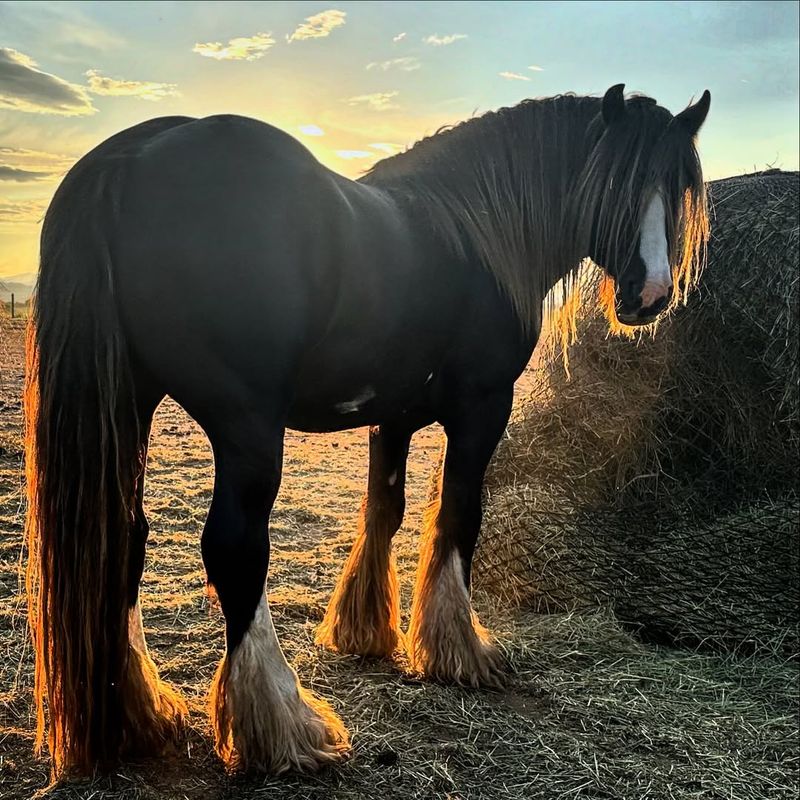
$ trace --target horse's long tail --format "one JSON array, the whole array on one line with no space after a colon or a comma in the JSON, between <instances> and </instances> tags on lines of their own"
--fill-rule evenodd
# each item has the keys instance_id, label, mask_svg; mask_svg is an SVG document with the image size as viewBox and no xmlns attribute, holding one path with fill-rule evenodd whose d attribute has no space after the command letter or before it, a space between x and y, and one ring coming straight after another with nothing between
<instances>
[{"instance_id":1,"label":"horse's long tail","mask_svg":"<svg viewBox=\"0 0 800 800\"><path fill-rule=\"evenodd\" d=\"M129 544L135 489L140 471L138 426L130 367L115 304L108 234L113 229L117 195L113 172L92 164L72 170L60 187L48 211L42 233L40 273L34 309L28 328L25 400L28 507L27 516L29 616L36 656L37 749L47 740L56 777L68 769L89 774L96 766L113 763L123 743L128 659Z\"/></svg>"}]
</instances>

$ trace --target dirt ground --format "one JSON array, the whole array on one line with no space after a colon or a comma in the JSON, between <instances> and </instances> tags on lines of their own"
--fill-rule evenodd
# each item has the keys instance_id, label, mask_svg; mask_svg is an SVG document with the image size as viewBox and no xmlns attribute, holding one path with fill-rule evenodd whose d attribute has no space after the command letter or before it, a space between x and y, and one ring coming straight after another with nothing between
<instances>
[{"instance_id":1,"label":"dirt ground","mask_svg":"<svg viewBox=\"0 0 800 800\"><path fill-rule=\"evenodd\" d=\"M631 798L786 798L796 796L798 751L786 747L796 720L775 710L785 708L794 671L785 667L766 683L757 665L743 665L721 691L709 678L720 663L693 654L661 653L644 648L606 617L578 624L566 617L533 618L494 607L491 598L478 598L478 610L506 647L515 672L503 694L443 688L406 675L401 664L339 656L313 646L313 634L353 538L367 470L367 437L364 429L333 435L287 434L283 484L272 518L271 608L284 650L305 684L330 700L351 731L355 753L345 765L314 777L250 778L226 775L213 753L205 711L205 693L224 646L221 612L207 602L200 551L200 534L211 496L213 466L205 436L177 405L168 401L156 412L145 497L152 531L143 591L145 634L164 678L179 687L191 705L190 731L179 749L156 761L125 765L113 776L48 789L48 764L32 755L31 664L21 583L24 490L21 465L22 326L0 319L0 798L22 800L41 792L52 798L207 800L234 798ZM396 547L406 614L416 557L417 534L430 474L441 448L440 430L429 427L414 438L409 466L408 511ZM652 729L652 709L662 696L679 696L692 715L688 728L674 733ZM707 747L702 735L713 726L715 745ZM591 655L601 643L603 658Z\"/></svg>"}]
</instances>

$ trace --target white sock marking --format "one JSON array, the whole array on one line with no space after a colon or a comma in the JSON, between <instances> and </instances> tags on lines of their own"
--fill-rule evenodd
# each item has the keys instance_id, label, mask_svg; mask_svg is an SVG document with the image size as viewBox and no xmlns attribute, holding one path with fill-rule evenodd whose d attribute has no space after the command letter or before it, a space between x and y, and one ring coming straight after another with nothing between
<instances>
[{"instance_id":1,"label":"white sock marking","mask_svg":"<svg viewBox=\"0 0 800 800\"><path fill-rule=\"evenodd\" d=\"M137 650L143 653L147 653L147 647L143 629L143 623L141 609L139 600L137 599L136 605L129 610L128 621L128 632L130 644Z\"/></svg>"},{"instance_id":2,"label":"white sock marking","mask_svg":"<svg viewBox=\"0 0 800 800\"><path fill-rule=\"evenodd\" d=\"M442 569L442 577L438 585L438 590L447 601L458 603L459 595L462 602L466 602L467 606L470 606L469 594L464 579L463 566L461 557L457 550L453 549L449 560Z\"/></svg>"},{"instance_id":3,"label":"white sock marking","mask_svg":"<svg viewBox=\"0 0 800 800\"><path fill-rule=\"evenodd\" d=\"M288 699L297 697L297 681L296 674L287 661L280 646L271 616L265 586L254 617L241 642L232 655L230 680L236 687L235 692L250 692L255 697L264 696L262 683L272 684L279 694ZM270 713L267 708L263 713Z\"/></svg>"}]
</instances>

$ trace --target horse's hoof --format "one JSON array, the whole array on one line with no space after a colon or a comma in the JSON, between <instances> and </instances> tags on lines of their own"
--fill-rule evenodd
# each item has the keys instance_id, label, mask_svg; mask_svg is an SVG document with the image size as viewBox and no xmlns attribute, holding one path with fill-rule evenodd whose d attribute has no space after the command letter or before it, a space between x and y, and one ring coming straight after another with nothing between
<instances>
[{"instance_id":1,"label":"horse's hoof","mask_svg":"<svg viewBox=\"0 0 800 800\"><path fill-rule=\"evenodd\" d=\"M449 649L444 647L427 649L417 640L410 651L410 661L412 669L424 677L440 683L478 689L502 690L506 684L508 665L507 660L496 644L475 634L473 641L461 642L462 647Z\"/></svg>"},{"instance_id":2,"label":"horse's hoof","mask_svg":"<svg viewBox=\"0 0 800 800\"><path fill-rule=\"evenodd\" d=\"M288 772L315 772L344 758L349 750L349 737L345 726L327 702L301 686L292 671L286 675L291 677L292 683L271 683L270 676L257 675L260 680L242 681L240 674L232 677L227 657L220 666L212 691L212 717L215 729L217 753L231 770L277 774Z\"/></svg>"},{"instance_id":3,"label":"horse's hoof","mask_svg":"<svg viewBox=\"0 0 800 800\"><path fill-rule=\"evenodd\" d=\"M403 638L401 632L387 625L359 626L349 626L340 618L336 618L329 608L329 612L317 630L315 638L316 644L343 654L355 655L376 658L391 658L396 651L403 649Z\"/></svg>"},{"instance_id":4,"label":"horse's hoof","mask_svg":"<svg viewBox=\"0 0 800 800\"><path fill-rule=\"evenodd\" d=\"M315 640L317 644L342 653L369 657L390 658L396 650L403 648L403 638L399 628L399 593L395 565L390 559L377 565L366 554L367 536L362 532L356 540L344 569L332 595L324 617L317 630Z\"/></svg>"}]
</instances>

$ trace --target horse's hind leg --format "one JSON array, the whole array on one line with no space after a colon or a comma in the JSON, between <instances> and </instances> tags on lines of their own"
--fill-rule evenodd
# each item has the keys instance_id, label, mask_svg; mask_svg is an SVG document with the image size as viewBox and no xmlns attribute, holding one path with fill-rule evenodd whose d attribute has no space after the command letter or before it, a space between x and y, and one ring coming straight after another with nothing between
<instances>
[{"instance_id":1,"label":"horse's hind leg","mask_svg":"<svg viewBox=\"0 0 800 800\"><path fill-rule=\"evenodd\" d=\"M346 653L379 656L390 656L399 642L399 597L395 567L391 555L391 542L402 521L405 504L405 481L406 463L412 430L388 425L370 428L370 455L368 487L362 506L357 537L330 601L325 617L317 632L316 642Z\"/></svg>"},{"instance_id":2,"label":"horse's hind leg","mask_svg":"<svg viewBox=\"0 0 800 800\"><path fill-rule=\"evenodd\" d=\"M502 681L502 658L471 607L469 592L471 562L480 529L482 484L487 465L507 422L511 407L512 391L508 390L479 398L462 398L443 421L447 438L447 448L438 496L426 512L424 538L421 549L408 636L409 657L413 667L428 676L444 682L473 686L499 686Z\"/></svg>"},{"instance_id":3,"label":"horse's hind leg","mask_svg":"<svg viewBox=\"0 0 800 800\"><path fill-rule=\"evenodd\" d=\"M301 687L296 674L285 659L276 636L266 594L266 582L269 560L268 518L280 484L284 425L244 414L223 425L206 426L214 452L216 469L214 493L201 544L208 578L218 595L226 621L226 652L214 679L211 694L211 711L218 753L229 766L278 773L290 770L312 771L339 758L347 746L347 732L327 703Z\"/></svg>"},{"instance_id":4,"label":"horse's hind leg","mask_svg":"<svg viewBox=\"0 0 800 800\"><path fill-rule=\"evenodd\" d=\"M128 623L129 653L126 677L127 685L123 698L130 731L125 745L129 751L148 753L159 752L165 744L177 737L188 714L185 702L175 690L161 680L146 645L139 594L139 588L144 568L146 545L149 533L149 526L143 505L144 484L150 428L154 411L163 395L148 386L142 378L137 384L137 408L140 428L139 455L140 466L137 478L128 553Z\"/></svg>"}]
</instances>

